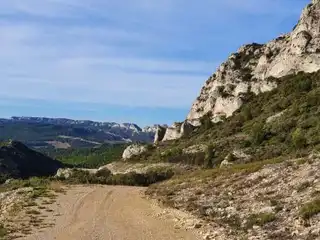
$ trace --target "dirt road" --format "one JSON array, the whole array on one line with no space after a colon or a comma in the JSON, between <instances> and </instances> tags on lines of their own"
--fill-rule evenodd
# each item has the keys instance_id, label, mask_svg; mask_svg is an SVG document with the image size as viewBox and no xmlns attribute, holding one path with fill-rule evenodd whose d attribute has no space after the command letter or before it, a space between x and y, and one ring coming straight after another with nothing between
<instances>
[{"instance_id":1,"label":"dirt road","mask_svg":"<svg viewBox=\"0 0 320 240\"><path fill-rule=\"evenodd\" d=\"M56 216L55 219L55 226L34 234L23 239L30 240L49 240L53 239L60 240L159 240L194 240L199 239L192 233L185 230L174 228L174 222L162 220L156 217L157 212L162 210L142 197L142 188L102 186L76 186L68 190L67 194L59 197L56 204L56 208L52 217Z\"/></svg>"}]
</instances>

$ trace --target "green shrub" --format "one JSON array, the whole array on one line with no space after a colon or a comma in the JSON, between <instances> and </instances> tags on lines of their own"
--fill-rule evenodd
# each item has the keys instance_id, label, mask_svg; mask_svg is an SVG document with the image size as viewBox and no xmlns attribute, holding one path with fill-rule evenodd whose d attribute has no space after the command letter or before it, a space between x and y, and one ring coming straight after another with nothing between
<instances>
[{"instance_id":1,"label":"green shrub","mask_svg":"<svg viewBox=\"0 0 320 240\"><path fill-rule=\"evenodd\" d=\"M169 169L170 170L150 170L143 174L132 172L124 174L118 174L111 177L113 178L108 179L107 183L109 184L118 185L141 186L146 186L169 179L174 175L173 171Z\"/></svg>"},{"instance_id":2,"label":"green shrub","mask_svg":"<svg viewBox=\"0 0 320 240\"><path fill-rule=\"evenodd\" d=\"M263 226L268 223L271 222L273 222L276 218L276 217L274 213L259 213L257 214L253 214L248 217L246 226L248 229L253 227L255 225L259 226Z\"/></svg>"},{"instance_id":3,"label":"green shrub","mask_svg":"<svg viewBox=\"0 0 320 240\"><path fill-rule=\"evenodd\" d=\"M206 168L211 168L213 167L213 163L215 154L213 145L208 145L205 153L204 166Z\"/></svg>"},{"instance_id":4,"label":"green shrub","mask_svg":"<svg viewBox=\"0 0 320 240\"><path fill-rule=\"evenodd\" d=\"M4 182L10 178L7 174L4 174L0 173L0 184L6 183Z\"/></svg>"},{"instance_id":5,"label":"green shrub","mask_svg":"<svg viewBox=\"0 0 320 240\"><path fill-rule=\"evenodd\" d=\"M109 169L105 168L102 169L97 171L95 175L98 177L100 177L109 178L112 174L112 173Z\"/></svg>"},{"instance_id":6,"label":"green shrub","mask_svg":"<svg viewBox=\"0 0 320 240\"><path fill-rule=\"evenodd\" d=\"M254 145L259 145L265 140L266 134L264 130L264 125L260 123L258 123L254 125L251 132L251 140Z\"/></svg>"},{"instance_id":7,"label":"green shrub","mask_svg":"<svg viewBox=\"0 0 320 240\"><path fill-rule=\"evenodd\" d=\"M319 213L320 213L320 198L318 198L312 201L307 203L301 207L300 211L300 215L304 220L308 220L309 219L313 216Z\"/></svg>"},{"instance_id":8,"label":"green shrub","mask_svg":"<svg viewBox=\"0 0 320 240\"><path fill-rule=\"evenodd\" d=\"M213 124L211 120L212 116L212 113L207 113L207 114L200 118L201 126L201 127L203 130L207 130L213 127Z\"/></svg>"},{"instance_id":9,"label":"green shrub","mask_svg":"<svg viewBox=\"0 0 320 240\"><path fill-rule=\"evenodd\" d=\"M251 110L248 106L244 106L241 113L241 116L243 116L243 119L244 121L248 121L252 119L253 117L251 111Z\"/></svg>"},{"instance_id":10,"label":"green shrub","mask_svg":"<svg viewBox=\"0 0 320 240\"><path fill-rule=\"evenodd\" d=\"M65 180L66 181L73 184L100 184L117 185L140 186L148 186L155 183L169 179L175 174L171 169L154 169L150 170L145 173L141 173L131 172L123 174L119 174L113 175L107 170L104 169L99 171L95 175L87 171L79 170L75 170L70 178Z\"/></svg>"},{"instance_id":11,"label":"green shrub","mask_svg":"<svg viewBox=\"0 0 320 240\"><path fill-rule=\"evenodd\" d=\"M7 236L7 231L3 225L4 224L0 224L0 239L5 239L6 234Z\"/></svg>"},{"instance_id":12,"label":"green shrub","mask_svg":"<svg viewBox=\"0 0 320 240\"><path fill-rule=\"evenodd\" d=\"M303 134L301 129L299 128L297 128L292 134L292 142L294 147L298 149L300 149L306 146L306 139Z\"/></svg>"}]
</instances>

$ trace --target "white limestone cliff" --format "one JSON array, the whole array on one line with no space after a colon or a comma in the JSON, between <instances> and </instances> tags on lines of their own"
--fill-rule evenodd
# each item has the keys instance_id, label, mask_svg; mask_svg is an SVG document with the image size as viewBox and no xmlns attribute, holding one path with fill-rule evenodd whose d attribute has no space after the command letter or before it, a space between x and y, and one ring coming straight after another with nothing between
<instances>
[{"instance_id":1,"label":"white limestone cliff","mask_svg":"<svg viewBox=\"0 0 320 240\"><path fill-rule=\"evenodd\" d=\"M291 33L281 36L263 45L254 43L240 47L237 53L233 53L229 57L208 80L203 87L199 96L194 103L188 115L187 120L194 125L200 125L199 118L211 112L214 120L220 116L230 117L243 103L242 96L250 91L256 94L271 90L277 86L269 77L279 78L283 76L301 71L308 72L314 72L320 69L320 0L313 0L303 11L299 22Z\"/></svg>"}]
</instances>

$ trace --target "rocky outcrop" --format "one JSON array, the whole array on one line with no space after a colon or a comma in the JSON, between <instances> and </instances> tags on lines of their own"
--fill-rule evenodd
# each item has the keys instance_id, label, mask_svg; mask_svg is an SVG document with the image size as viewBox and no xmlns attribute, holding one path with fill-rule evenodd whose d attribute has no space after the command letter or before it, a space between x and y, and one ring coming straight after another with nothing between
<instances>
[{"instance_id":1,"label":"rocky outcrop","mask_svg":"<svg viewBox=\"0 0 320 240\"><path fill-rule=\"evenodd\" d=\"M164 136L163 141L165 141L177 139L181 137L182 136L181 131L182 123L175 122L172 126L167 128Z\"/></svg>"},{"instance_id":2,"label":"rocky outcrop","mask_svg":"<svg viewBox=\"0 0 320 240\"><path fill-rule=\"evenodd\" d=\"M224 167L232 165L235 163L239 164L250 163L248 162L252 161L252 156L248 154L247 154L242 150L233 150L232 152L228 154L222 162L221 161L220 167Z\"/></svg>"},{"instance_id":3,"label":"rocky outcrop","mask_svg":"<svg viewBox=\"0 0 320 240\"><path fill-rule=\"evenodd\" d=\"M0 147L0 180L2 181L9 178L26 178L36 176L52 176L56 173L59 168L63 167L62 163L30 149L23 144L17 141L13 141Z\"/></svg>"},{"instance_id":4,"label":"rocky outcrop","mask_svg":"<svg viewBox=\"0 0 320 240\"><path fill-rule=\"evenodd\" d=\"M233 53L229 57L207 81L201 91L200 95L194 103L188 115L187 119L192 125L200 125L200 118L209 113L212 113L213 121L221 116L230 117L243 103L243 96L249 92L256 94L271 90L277 86L276 82L272 81L272 77L277 78L300 71L309 72L314 72L320 69L320 0L313 0L304 10L298 23L292 32L281 36L263 45L255 43L243 46L239 49L237 53Z\"/></svg>"},{"instance_id":5,"label":"rocky outcrop","mask_svg":"<svg viewBox=\"0 0 320 240\"><path fill-rule=\"evenodd\" d=\"M61 168L60 170L59 168L55 176L55 177L60 179L64 178L62 179L68 179L73 175L74 171L73 169L67 168Z\"/></svg>"},{"instance_id":6,"label":"rocky outcrop","mask_svg":"<svg viewBox=\"0 0 320 240\"><path fill-rule=\"evenodd\" d=\"M162 141L166 133L167 127L158 125L155 133L154 143L157 143Z\"/></svg>"},{"instance_id":7,"label":"rocky outcrop","mask_svg":"<svg viewBox=\"0 0 320 240\"><path fill-rule=\"evenodd\" d=\"M133 156L137 156L142 154L143 153L147 151L147 148L144 146L136 144L132 145L131 145L126 148L123 153L122 158L125 160L127 160L133 157Z\"/></svg>"},{"instance_id":8,"label":"rocky outcrop","mask_svg":"<svg viewBox=\"0 0 320 240\"><path fill-rule=\"evenodd\" d=\"M276 114L271 116L266 119L266 123L270 123L278 119L285 114L286 110L282 111Z\"/></svg>"},{"instance_id":9,"label":"rocky outcrop","mask_svg":"<svg viewBox=\"0 0 320 240\"><path fill-rule=\"evenodd\" d=\"M182 123L175 123L170 127L167 128L165 132L165 134L162 140L163 141L165 141L177 139L189 134L193 131L194 127L194 126L187 121L186 121Z\"/></svg>"},{"instance_id":10,"label":"rocky outcrop","mask_svg":"<svg viewBox=\"0 0 320 240\"><path fill-rule=\"evenodd\" d=\"M208 146L204 144L196 144L198 145L193 145L188 147L188 148L183 149L183 153L186 154L193 154L201 152L205 152L207 150Z\"/></svg>"}]
</instances>

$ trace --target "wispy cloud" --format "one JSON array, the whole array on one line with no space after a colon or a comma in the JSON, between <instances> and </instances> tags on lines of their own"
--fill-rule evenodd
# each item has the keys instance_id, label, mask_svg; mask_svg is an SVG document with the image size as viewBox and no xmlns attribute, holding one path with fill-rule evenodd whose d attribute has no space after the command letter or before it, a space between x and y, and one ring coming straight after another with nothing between
<instances>
[{"instance_id":1,"label":"wispy cloud","mask_svg":"<svg viewBox=\"0 0 320 240\"><path fill-rule=\"evenodd\" d=\"M302 7L308 0L295 1L291 0L262 0L258 3L254 0L222 0L208 1L164 0L160 1L140 0L106 0L2 0L0 4L0 96L12 99L43 99L66 102L81 102L153 107L188 108L198 93L202 84L224 58L241 44L256 38L262 41L290 28L278 25L289 21L292 26Z\"/></svg>"}]
</instances>

